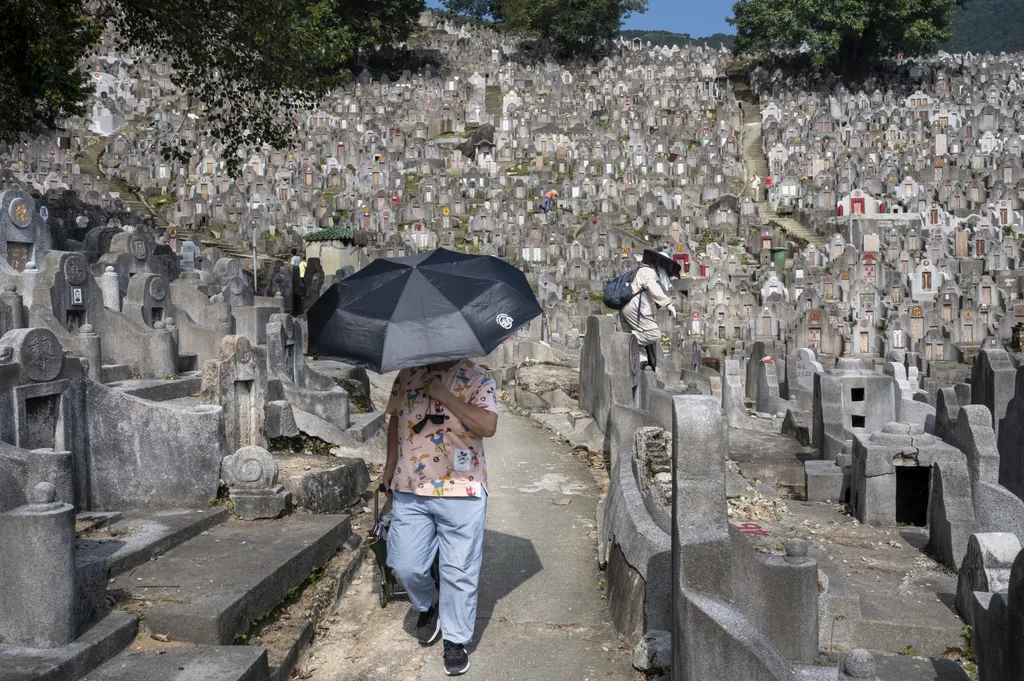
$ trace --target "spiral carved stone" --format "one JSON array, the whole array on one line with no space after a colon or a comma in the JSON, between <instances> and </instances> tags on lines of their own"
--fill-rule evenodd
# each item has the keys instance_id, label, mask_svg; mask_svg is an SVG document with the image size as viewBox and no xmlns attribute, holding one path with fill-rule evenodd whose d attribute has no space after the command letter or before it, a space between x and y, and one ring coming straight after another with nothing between
<instances>
[{"instance_id":1,"label":"spiral carved stone","mask_svg":"<svg viewBox=\"0 0 1024 681\"><path fill-rule=\"evenodd\" d=\"M232 488L251 490L269 490L277 484L278 468L276 462L272 456L266 449L255 446L247 446L239 449L233 454L222 459L221 478Z\"/></svg>"}]
</instances>

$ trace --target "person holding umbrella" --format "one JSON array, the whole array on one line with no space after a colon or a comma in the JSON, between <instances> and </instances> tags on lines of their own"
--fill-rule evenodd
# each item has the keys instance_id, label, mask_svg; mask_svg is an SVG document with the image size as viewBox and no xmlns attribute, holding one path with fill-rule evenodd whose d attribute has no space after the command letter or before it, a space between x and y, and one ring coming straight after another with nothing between
<instances>
[{"instance_id":1,"label":"person holding umbrella","mask_svg":"<svg viewBox=\"0 0 1024 681\"><path fill-rule=\"evenodd\" d=\"M494 435L497 427L497 395L495 382L477 365L468 360L439 363L399 372L387 410L390 416L383 483L393 494L393 517L388 536L388 565L407 591L418 616L416 637L424 644L432 644L444 633L443 661L446 675L460 675L470 668L466 646L473 638L486 508L486 470L483 439ZM439 548L441 588L439 595L430 570Z\"/></svg>"},{"instance_id":2,"label":"person holding umbrella","mask_svg":"<svg viewBox=\"0 0 1024 681\"><path fill-rule=\"evenodd\" d=\"M661 338L661 331L654 316L655 308L667 308L674 320L677 314L672 298L666 293L672 291L671 278L678 277L681 272L681 266L671 258L652 249L644 249L641 267L637 269L632 282L632 290L633 296L620 311L620 319L624 330L633 334L642 348L646 351L648 365L653 372L657 369L657 345Z\"/></svg>"},{"instance_id":3,"label":"person holding umbrella","mask_svg":"<svg viewBox=\"0 0 1024 681\"><path fill-rule=\"evenodd\" d=\"M404 258L380 259L333 286L307 311L311 355L332 356L382 373L399 369L387 409L389 415L387 457L382 482L393 498L392 519L388 533L387 564L408 593L414 609L419 612L416 636L424 644L433 644L443 637L443 662L446 675L461 675L469 669L467 646L473 638L488 491L483 440L494 435L497 427L497 386L470 357L484 357L542 311L522 271L494 257L469 255L441 249ZM439 552L439 591L430 570Z\"/></svg>"}]
</instances>

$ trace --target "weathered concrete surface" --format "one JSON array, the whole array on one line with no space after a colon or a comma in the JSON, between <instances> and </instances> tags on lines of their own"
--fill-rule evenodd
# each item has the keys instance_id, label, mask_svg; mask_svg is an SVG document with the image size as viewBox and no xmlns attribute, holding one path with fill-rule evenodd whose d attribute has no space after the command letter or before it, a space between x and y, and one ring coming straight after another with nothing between
<instances>
[{"instance_id":1,"label":"weathered concrete surface","mask_svg":"<svg viewBox=\"0 0 1024 681\"><path fill-rule=\"evenodd\" d=\"M369 479L366 462L361 459L348 457L320 456L309 454L284 455L278 454L276 458L278 465L278 482L292 493L295 504L316 513L337 513L343 511L356 502L368 487Z\"/></svg>"},{"instance_id":2,"label":"weathered concrete surface","mask_svg":"<svg viewBox=\"0 0 1024 681\"><path fill-rule=\"evenodd\" d=\"M155 603L146 613L147 626L155 634L166 634L171 640L207 644L226 645L248 630L251 622L266 614L284 599L289 589L299 585L309 577L312 570L326 562L351 534L349 519L342 516L299 514L280 520L260 522L233 521L219 526L177 548L172 552L126 575L111 580L109 589L127 591L132 597Z\"/></svg>"},{"instance_id":3,"label":"weathered concrete surface","mask_svg":"<svg viewBox=\"0 0 1024 681\"><path fill-rule=\"evenodd\" d=\"M0 645L0 681L78 681L82 676L116 655L131 643L138 631L138 618L134 615L119 611L113 611L103 618L86 626L77 639L68 645L51 649L29 649Z\"/></svg>"},{"instance_id":4,"label":"weathered concrete surface","mask_svg":"<svg viewBox=\"0 0 1024 681\"><path fill-rule=\"evenodd\" d=\"M109 570L109 576L113 577L144 563L178 545L227 520L229 516L228 508L217 508L158 511L150 513L128 513L121 521L78 536L76 558L100 556L105 559Z\"/></svg>"},{"instance_id":5,"label":"weathered concrete surface","mask_svg":"<svg viewBox=\"0 0 1024 681\"><path fill-rule=\"evenodd\" d=\"M176 647L155 652L143 652L120 655L89 674L81 681L264 681L269 675L266 651L248 646Z\"/></svg>"},{"instance_id":6,"label":"weathered concrete surface","mask_svg":"<svg viewBox=\"0 0 1024 681\"><path fill-rule=\"evenodd\" d=\"M475 642L471 647L472 678L514 681L563 681L567 679L609 679L628 681L637 677L630 664L632 648L616 638L602 594L601 575L597 569L595 525L598 487L586 464L574 458L567 446L552 441L550 432L502 409L497 435L486 443L490 495ZM298 669L311 673L311 681L438 681L445 678L441 664L441 647L421 648L410 634L416 620L405 601L398 601L381 610L372 587L377 578L370 560L341 603L337 621L322 633Z\"/></svg>"},{"instance_id":7,"label":"weathered concrete surface","mask_svg":"<svg viewBox=\"0 0 1024 681\"><path fill-rule=\"evenodd\" d=\"M804 483L804 461L814 457L814 453L791 437L769 433L731 428L729 432L728 459L737 463L741 474L749 480L757 480L771 484L779 484L794 487L801 487Z\"/></svg>"}]
</instances>

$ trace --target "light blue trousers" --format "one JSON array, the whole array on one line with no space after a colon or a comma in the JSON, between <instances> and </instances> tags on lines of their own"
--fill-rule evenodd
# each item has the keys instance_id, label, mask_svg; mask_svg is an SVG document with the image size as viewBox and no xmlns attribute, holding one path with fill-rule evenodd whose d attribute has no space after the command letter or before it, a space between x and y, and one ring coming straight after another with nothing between
<instances>
[{"instance_id":1,"label":"light blue trousers","mask_svg":"<svg viewBox=\"0 0 1024 681\"><path fill-rule=\"evenodd\" d=\"M393 517L388 533L388 565L406 590L415 609L425 613L433 603L436 594L434 581L430 573L436 551L440 551L440 582L439 609L440 623L444 639L460 644L469 644L473 637L476 616L478 583L482 559L482 548L486 510L486 497L437 497L395 492L393 496Z\"/></svg>"}]
</instances>

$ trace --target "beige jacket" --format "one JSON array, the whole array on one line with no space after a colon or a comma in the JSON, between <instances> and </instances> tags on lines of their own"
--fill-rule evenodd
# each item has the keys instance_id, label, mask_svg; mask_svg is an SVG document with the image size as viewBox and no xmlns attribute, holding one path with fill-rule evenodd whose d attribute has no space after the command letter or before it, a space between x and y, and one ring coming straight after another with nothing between
<instances>
[{"instance_id":1,"label":"beige jacket","mask_svg":"<svg viewBox=\"0 0 1024 681\"><path fill-rule=\"evenodd\" d=\"M661 287L657 273L651 266L641 266L632 283L633 294L643 291L640 295L634 296L626 306L621 309L619 315L623 330L634 334L641 346L652 345L661 339L661 331L654 317L656 309L665 307L673 302ZM638 322L638 307L640 311Z\"/></svg>"}]
</instances>

